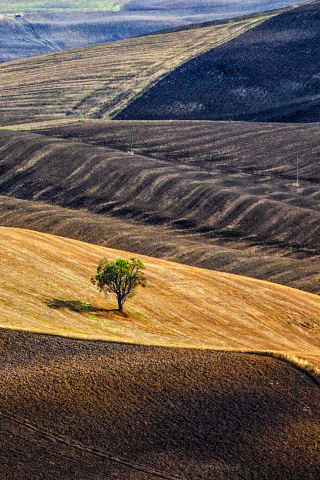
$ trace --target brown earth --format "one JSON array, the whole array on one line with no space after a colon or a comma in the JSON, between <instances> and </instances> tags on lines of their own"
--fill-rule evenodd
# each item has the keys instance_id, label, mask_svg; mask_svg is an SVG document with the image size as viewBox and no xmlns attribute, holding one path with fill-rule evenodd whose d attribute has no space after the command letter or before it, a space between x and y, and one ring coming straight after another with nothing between
<instances>
[{"instance_id":1,"label":"brown earth","mask_svg":"<svg viewBox=\"0 0 320 480\"><path fill-rule=\"evenodd\" d=\"M319 387L304 373L281 361L262 356L244 354L84 341L0 329L1 366L0 387L0 473L3 480L41 480L154 479L271 480L317 480L319 476L319 443L320 427L318 411L320 399Z\"/></svg>"},{"instance_id":2,"label":"brown earth","mask_svg":"<svg viewBox=\"0 0 320 480\"><path fill-rule=\"evenodd\" d=\"M129 155L132 127L130 122L105 122L94 120L49 127L31 125L24 127L45 133L47 137L28 133L0 131L2 163L1 194L64 205L69 210L1 198L1 225L31 228L103 245L174 260L192 265L232 272L264 279L319 293L319 251L318 174L319 134L318 125L251 124L218 122L135 122L134 145L135 155ZM300 151L300 188L295 186L296 151Z\"/></svg>"},{"instance_id":3,"label":"brown earth","mask_svg":"<svg viewBox=\"0 0 320 480\"><path fill-rule=\"evenodd\" d=\"M320 4L318 0L283 11L233 39L190 60L177 68L116 115L116 119L176 119L268 121L279 122L315 122L320 120L319 94L320 90L318 57L319 59L319 22Z\"/></svg>"},{"instance_id":4,"label":"brown earth","mask_svg":"<svg viewBox=\"0 0 320 480\"><path fill-rule=\"evenodd\" d=\"M2 125L61 118L72 114L97 118L114 116L131 101L171 71L188 60L237 36L262 22L278 11L215 22L191 28L177 30L104 44L55 53L7 63L0 65L0 94L3 99L0 106L0 121Z\"/></svg>"}]
</instances>

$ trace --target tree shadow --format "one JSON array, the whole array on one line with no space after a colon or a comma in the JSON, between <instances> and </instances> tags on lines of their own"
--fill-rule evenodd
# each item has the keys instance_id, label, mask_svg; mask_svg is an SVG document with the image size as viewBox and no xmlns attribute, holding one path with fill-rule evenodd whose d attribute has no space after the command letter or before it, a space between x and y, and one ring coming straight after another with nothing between
<instances>
[{"instance_id":1,"label":"tree shadow","mask_svg":"<svg viewBox=\"0 0 320 480\"><path fill-rule=\"evenodd\" d=\"M97 314L115 313L122 317L127 317L126 313L121 313L118 309L114 309L98 308L93 306L87 302L83 302L79 300L72 300L52 299L48 299L44 302L49 308L56 309L65 309L73 311L78 313Z\"/></svg>"}]
</instances>

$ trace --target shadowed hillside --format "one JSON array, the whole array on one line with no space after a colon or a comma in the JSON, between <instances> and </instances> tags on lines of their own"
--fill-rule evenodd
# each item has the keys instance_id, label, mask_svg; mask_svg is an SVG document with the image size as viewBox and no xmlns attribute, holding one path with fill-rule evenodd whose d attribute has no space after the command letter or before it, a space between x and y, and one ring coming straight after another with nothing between
<instances>
[{"instance_id":1,"label":"shadowed hillside","mask_svg":"<svg viewBox=\"0 0 320 480\"><path fill-rule=\"evenodd\" d=\"M92 120L84 122L72 121L67 125L46 127L30 125L21 128L33 128L51 137L62 137L69 142L20 133L6 132L3 138L3 173L7 172L0 191L24 198L34 198L77 208L77 201L83 210L77 212L7 198L1 200L0 212L2 225L31 228L74 238L111 247L115 247L202 267L246 275L307 290L315 293L319 293L318 187L319 130L317 124L297 125L215 122L134 122L134 152L142 155L139 170L131 170L134 179L162 164L163 172L153 176L149 186L141 180L141 196L151 197L144 210L138 205L140 197L134 198L136 183L123 178L123 165L130 171L137 156L127 156L131 141L132 123L115 121L109 122ZM210 218L200 211L205 200L185 216L187 200L181 188L180 197L181 212L174 210L166 216L159 215L161 193L153 188L166 171L177 172L177 187L183 184L183 175L192 179L190 189L201 171L204 192L209 182L212 186L212 196L207 196L208 211L214 212L218 207L214 203L225 191L226 208L220 202L221 212ZM89 189L89 197L85 192L86 180L78 173L79 180L73 175L63 187L65 177L57 176L54 171L64 157L75 163L71 168L75 170L86 162L86 158L93 158L92 169L96 168L97 152L102 162L112 154L118 159L113 173L117 188L128 193L131 188L136 207L128 205L125 195L115 201L116 191L111 189L109 168L104 164L105 172L102 176L92 173L91 180L96 186ZM235 201L233 211L228 199L242 197L255 194L255 201L240 209L239 201ZM39 157L32 170L17 174L22 158L31 163ZM300 186L296 187L296 152L300 154L299 162ZM268 205L269 215L259 217L259 211ZM173 181L167 188L170 197L174 187ZM37 164L43 173L37 179ZM93 215L83 208L100 213ZM53 187L59 181L59 192ZM72 179L77 187L72 189ZM86 169L91 170L88 162Z\"/></svg>"},{"instance_id":2,"label":"shadowed hillside","mask_svg":"<svg viewBox=\"0 0 320 480\"><path fill-rule=\"evenodd\" d=\"M281 245L316 252L320 249L318 199L317 186L307 182L298 193L291 179L270 179L268 175L259 177L259 183L254 175L214 171L209 172L199 168L126 153L116 150L63 140L48 138L44 136L1 130L0 135L1 167L0 194L30 200L39 200L74 209L88 209L90 212L128 218L148 224L159 224L206 234L209 238L219 236L247 239L262 245Z\"/></svg>"},{"instance_id":3,"label":"shadowed hillside","mask_svg":"<svg viewBox=\"0 0 320 480\"><path fill-rule=\"evenodd\" d=\"M114 116L139 95L148 89L168 73L188 60L237 36L268 18L275 12L200 25L196 28L173 31L79 49L8 63L0 65L0 94L3 98L0 107L0 121L2 125L61 118L71 114L87 116L96 118Z\"/></svg>"},{"instance_id":4,"label":"shadowed hillside","mask_svg":"<svg viewBox=\"0 0 320 480\"><path fill-rule=\"evenodd\" d=\"M119 119L198 119L303 122L319 121L319 99L320 87L318 75L319 69L319 33L320 5L317 0L295 8L287 10L267 20L260 25L225 44L211 50L180 66L115 117Z\"/></svg>"},{"instance_id":5,"label":"shadowed hillside","mask_svg":"<svg viewBox=\"0 0 320 480\"><path fill-rule=\"evenodd\" d=\"M263 480L280 478L286 480L318 479L320 473L317 443L320 432L319 418L317 414L320 397L319 388L305 374L278 360L253 355L140 346L101 342L90 342L1 330L0 335L1 356L0 363L0 418L1 426L0 475L11 480L41 480L93 480L105 478L116 480L151 480L159 478L174 480Z\"/></svg>"},{"instance_id":6,"label":"shadowed hillside","mask_svg":"<svg viewBox=\"0 0 320 480\"><path fill-rule=\"evenodd\" d=\"M119 150L123 152L130 151L133 125L134 127L133 150L135 154L176 164L183 164L213 172L219 171L231 174L250 174L257 187L264 182L262 174L269 178L269 188L276 187L276 179L289 180L287 188L282 184L282 196L279 191L279 201L289 195L289 184L292 188L296 178L296 158L299 154L299 175L301 182L300 189L290 189L292 194L299 192L300 201L306 200L312 190L304 193L304 188L320 182L319 164L320 154L320 137L319 124L285 124L281 123L189 121L130 121L71 120L58 123L20 125L19 129L70 140L80 141L87 144ZM245 185L239 178L239 185ZM291 203L295 203L292 197Z\"/></svg>"},{"instance_id":7,"label":"shadowed hillside","mask_svg":"<svg viewBox=\"0 0 320 480\"><path fill-rule=\"evenodd\" d=\"M301 126L234 124L220 124L191 122L182 126L178 123L135 123L135 148L145 155L130 155L125 151L130 141L132 127L129 123L92 121L47 130L47 135L59 135L70 139L57 139L23 132L1 131L1 169L0 190L1 194L63 206L79 212L61 211L7 199L1 201L1 224L55 233L112 247L120 245L125 249L203 267L239 273L304 289L316 293L320 291L318 259L319 254L318 165L317 161L319 136L317 125ZM308 144L310 157L301 155L300 188L295 186L295 152ZM277 155L269 156L272 144ZM117 147L112 149L102 145Z\"/></svg>"}]
</instances>

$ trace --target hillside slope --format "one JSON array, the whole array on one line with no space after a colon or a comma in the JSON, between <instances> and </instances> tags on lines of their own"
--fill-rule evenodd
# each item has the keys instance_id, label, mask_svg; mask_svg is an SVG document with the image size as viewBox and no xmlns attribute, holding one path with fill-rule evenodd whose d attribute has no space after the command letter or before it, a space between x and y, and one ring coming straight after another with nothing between
<instances>
[{"instance_id":1,"label":"hillside slope","mask_svg":"<svg viewBox=\"0 0 320 480\"><path fill-rule=\"evenodd\" d=\"M0 196L0 226L27 228L45 233L50 233L107 247L120 249L164 259L192 266L238 274L289 286L313 293L319 294L320 287L319 280L319 270L320 256L302 249L298 250L285 246L257 245L252 241L230 236L224 238L220 235L215 238L209 238L203 234L188 233L184 230L165 228L161 225L144 225L140 223L136 224L129 219L89 213L82 210L77 211L50 205L40 202L22 200Z\"/></svg>"},{"instance_id":2,"label":"hillside slope","mask_svg":"<svg viewBox=\"0 0 320 480\"><path fill-rule=\"evenodd\" d=\"M185 23L177 18L160 18L155 15L125 14L112 14L104 12L66 12L51 14L53 13L22 14L18 17L11 15L0 15L0 63L30 57L73 48L77 48L99 43L115 41L173 27Z\"/></svg>"},{"instance_id":3,"label":"hillside slope","mask_svg":"<svg viewBox=\"0 0 320 480\"><path fill-rule=\"evenodd\" d=\"M28 333L0 330L0 346L2 354L0 360L0 476L12 480L71 480L94 480L107 478L111 480L151 480L159 478L174 480L276 480L317 480L319 476L319 451L317 447L320 431L319 417L320 389L305 374L278 360L260 356L232 353L83 341Z\"/></svg>"},{"instance_id":4,"label":"hillside slope","mask_svg":"<svg viewBox=\"0 0 320 480\"><path fill-rule=\"evenodd\" d=\"M267 20L260 25L225 44L211 50L182 65L127 107L124 111L117 115L117 119L201 119L294 122L312 122L320 120L319 105L320 86L318 77L319 67L319 32L320 4L318 0L293 8L289 9Z\"/></svg>"},{"instance_id":5,"label":"hillside slope","mask_svg":"<svg viewBox=\"0 0 320 480\"><path fill-rule=\"evenodd\" d=\"M215 0L207 1L204 5L200 2L172 4L165 1L159 2L128 2L121 7L118 1L119 11L115 11L112 2L91 2L87 5L83 1L77 10L76 2L59 3L41 2L41 7L35 2L24 2L6 2L0 1L0 63L62 50L80 47L105 42L115 41L156 31L192 23L197 23L224 18L229 18L246 14L280 8L292 4L290 0L277 0L261 1L257 0L253 3L247 0L237 4L232 3L220 4Z\"/></svg>"},{"instance_id":6,"label":"hillside slope","mask_svg":"<svg viewBox=\"0 0 320 480\"><path fill-rule=\"evenodd\" d=\"M112 149L84 144L80 142L49 138L39 135L0 130L1 167L0 193L23 199L41 201L75 209L85 209L95 213L130 218L134 221L188 230L206 235L210 238L219 236L246 239L258 245L268 245L281 246L316 254L320 248L318 199L317 186L308 183L299 196L290 178L273 182L267 177L257 181L255 176L234 174L207 170L127 153ZM303 193L309 197L305 201Z\"/></svg>"},{"instance_id":7,"label":"hillside slope","mask_svg":"<svg viewBox=\"0 0 320 480\"><path fill-rule=\"evenodd\" d=\"M22 133L2 131L2 173L1 192L24 198L34 199L37 203L5 198L0 201L0 221L2 225L29 228L108 246L173 260L191 265L250 276L318 293L320 289L319 276L319 222L318 193L319 173L318 163L320 138L318 124L260 124L236 122L134 122L134 151L140 157L128 155L133 123L122 121L109 122L94 120L82 122L70 121L67 125L23 126L61 140ZM196 183L201 201L188 213L189 192ZM73 175L55 175L56 167L65 172L62 158L67 158ZM300 187L296 186L296 155L299 151ZM40 200L73 208L68 210L39 203ZM166 185L168 198L157 187L157 181ZM169 201L175 194L178 198L172 211ZM169 171L176 179L166 184L166 175ZM241 205L241 199L248 199L249 194L252 201ZM104 173L95 170L99 162ZM88 171L93 171L90 178L84 178ZM145 175L150 179L150 184L144 183ZM258 213L265 208L265 218ZM156 174L151 175L153 167L158 169ZM189 178L192 185L185 186ZM117 189L124 193L117 196ZM163 216L163 204L167 214Z\"/></svg>"},{"instance_id":8,"label":"hillside slope","mask_svg":"<svg viewBox=\"0 0 320 480\"><path fill-rule=\"evenodd\" d=\"M3 98L0 108L0 121L2 125L48 119L60 118L72 113L91 117L114 116L141 93L147 90L168 73L188 60L221 44L237 36L268 18L273 13L267 13L242 18L216 22L195 28L162 33L117 42L57 53L0 65L0 94Z\"/></svg>"},{"instance_id":9,"label":"hillside slope","mask_svg":"<svg viewBox=\"0 0 320 480\"><path fill-rule=\"evenodd\" d=\"M317 480L319 476L319 450L317 446L320 432L318 409L320 400L319 386L313 383L305 374L278 360L260 356L232 353L84 341L20 332L0 330L0 346L2 354L0 360L0 476L12 480L71 480L112 480L151 480L159 478L174 480L263 480L280 478L284 480Z\"/></svg>"},{"instance_id":10,"label":"hillside slope","mask_svg":"<svg viewBox=\"0 0 320 480\"><path fill-rule=\"evenodd\" d=\"M309 360L316 366L320 366L319 350L320 342L319 331L320 321L319 316L320 298L315 295L270 283L229 274L191 267L142 256L146 268L147 288L141 289L138 296L125 304L126 317L119 316L114 298L104 299L90 282L100 258L107 257L110 261L120 257L129 258L129 253L105 248L50 235L24 230L0 227L1 255L0 320L1 327L90 339L101 339L145 344L239 350L274 351L289 355L296 355Z\"/></svg>"}]
</instances>

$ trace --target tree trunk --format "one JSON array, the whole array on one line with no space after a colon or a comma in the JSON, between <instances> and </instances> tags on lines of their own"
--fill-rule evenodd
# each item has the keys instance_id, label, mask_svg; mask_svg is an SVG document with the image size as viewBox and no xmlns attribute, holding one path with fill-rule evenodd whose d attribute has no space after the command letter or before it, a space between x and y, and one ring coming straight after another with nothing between
<instances>
[{"instance_id":1,"label":"tree trunk","mask_svg":"<svg viewBox=\"0 0 320 480\"><path fill-rule=\"evenodd\" d=\"M117 297L118 301L118 306L119 312L121 312L122 314L123 310L123 304L121 296L119 296Z\"/></svg>"}]
</instances>

